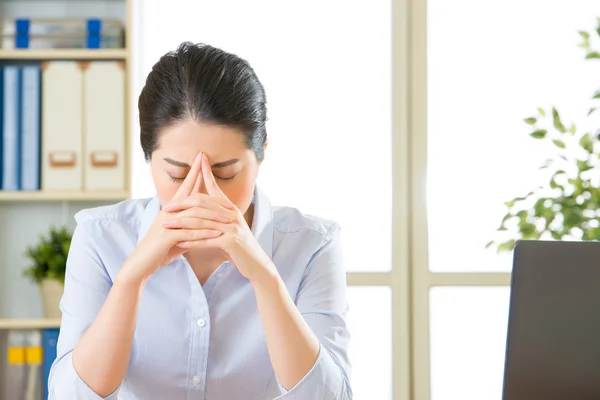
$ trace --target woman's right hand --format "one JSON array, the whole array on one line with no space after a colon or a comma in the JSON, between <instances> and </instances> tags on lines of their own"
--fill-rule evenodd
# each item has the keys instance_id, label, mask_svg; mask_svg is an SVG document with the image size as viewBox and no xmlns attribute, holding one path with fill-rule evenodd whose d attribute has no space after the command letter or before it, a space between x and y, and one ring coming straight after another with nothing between
<instances>
[{"instance_id":1,"label":"woman's right hand","mask_svg":"<svg viewBox=\"0 0 600 400\"><path fill-rule=\"evenodd\" d=\"M168 229L163 226L164 221L173 217L176 213L166 211L161 209L155 220L143 238L128 258L119 272L119 276L127 281L144 282L160 267L168 264L189 250L188 249L177 247L178 242L193 241L218 237L222 232L209 229ZM202 181L201 166L202 152L196 158L188 174L171 201L178 201L200 192ZM223 215L214 209L213 219L218 220ZM230 208L230 204L219 204L226 208ZM225 203L220 199L217 203Z\"/></svg>"}]
</instances>

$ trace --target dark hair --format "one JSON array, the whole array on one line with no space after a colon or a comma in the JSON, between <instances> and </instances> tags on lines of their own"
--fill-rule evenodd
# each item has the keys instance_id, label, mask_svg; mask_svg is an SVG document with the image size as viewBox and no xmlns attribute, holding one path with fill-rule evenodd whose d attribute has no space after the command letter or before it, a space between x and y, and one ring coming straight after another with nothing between
<instances>
[{"instance_id":1,"label":"dark hair","mask_svg":"<svg viewBox=\"0 0 600 400\"><path fill-rule=\"evenodd\" d=\"M145 85L139 97L138 105L141 134L141 144L147 162L157 146L161 130L170 125L192 118L199 121L229 126L239 129L244 136L247 147L253 150L258 161L262 161L264 146L266 139L266 98L263 87L249 63L235 55L205 44L194 44L185 41L177 49L166 54L154 65L146 80Z\"/></svg>"}]
</instances>

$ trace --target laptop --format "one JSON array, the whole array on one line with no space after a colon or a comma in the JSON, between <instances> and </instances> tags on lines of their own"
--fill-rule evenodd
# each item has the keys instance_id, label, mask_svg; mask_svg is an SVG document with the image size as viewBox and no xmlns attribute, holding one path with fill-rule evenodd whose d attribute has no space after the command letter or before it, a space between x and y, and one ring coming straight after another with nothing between
<instances>
[{"instance_id":1,"label":"laptop","mask_svg":"<svg viewBox=\"0 0 600 400\"><path fill-rule=\"evenodd\" d=\"M517 241L514 252L503 388L502 400L600 400L600 242Z\"/></svg>"}]
</instances>

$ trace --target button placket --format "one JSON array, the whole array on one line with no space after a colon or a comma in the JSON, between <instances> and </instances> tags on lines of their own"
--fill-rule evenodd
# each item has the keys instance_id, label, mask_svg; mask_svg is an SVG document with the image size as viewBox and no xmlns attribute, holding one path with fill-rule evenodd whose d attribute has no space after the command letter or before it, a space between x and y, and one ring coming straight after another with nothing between
<instances>
[{"instance_id":1,"label":"button placket","mask_svg":"<svg viewBox=\"0 0 600 400\"><path fill-rule=\"evenodd\" d=\"M203 385L203 376L205 376L207 363L208 351L206 343L209 332L208 327L209 319L209 307L208 300L204 291L198 280L192 270L188 262L184 258L183 263L186 267L191 288L192 321L195 322L196 327L191 334L192 345L191 364L191 373L194 374L190 379L189 383L196 393L197 389L201 392L204 390Z\"/></svg>"}]
</instances>

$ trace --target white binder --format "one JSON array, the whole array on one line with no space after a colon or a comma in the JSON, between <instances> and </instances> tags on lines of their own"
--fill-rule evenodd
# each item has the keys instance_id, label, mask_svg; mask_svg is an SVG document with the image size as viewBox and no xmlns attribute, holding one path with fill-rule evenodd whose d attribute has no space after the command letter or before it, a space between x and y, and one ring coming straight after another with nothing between
<instances>
[{"instance_id":1,"label":"white binder","mask_svg":"<svg viewBox=\"0 0 600 400\"><path fill-rule=\"evenodd\" d=\"M93 61L84 69L84 155L85 159L84 176L84 190L97 191L109 190L120 191L125 190L125 169L124 165L125 155L125 119L124 110L125 74L123 61Z\"/></svg>"},{"instance_id":2,"label":"white binder","mask_svg":"<svg viewBox=\"0 0 600 400\"><path fill-rule=\"evenodd\" d=\"M50 61L42 63L42 190L47 191L65 190L70 191L81 191L82 185L82 67L86 64L74 61Z\"/></svg>"}]
</instances>

